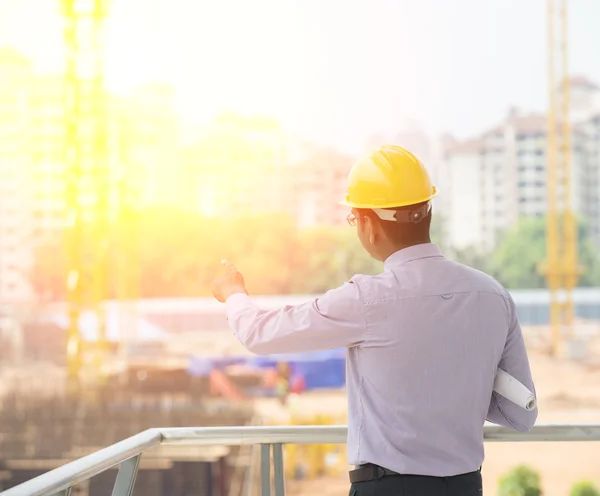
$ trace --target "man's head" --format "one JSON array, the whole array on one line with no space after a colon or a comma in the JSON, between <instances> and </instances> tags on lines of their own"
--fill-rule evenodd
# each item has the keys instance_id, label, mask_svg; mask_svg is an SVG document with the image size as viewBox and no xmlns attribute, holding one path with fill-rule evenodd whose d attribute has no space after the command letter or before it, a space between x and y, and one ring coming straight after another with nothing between
<instances>
[{"instance_id":1,"label":"man's head","mask_svg":"<svg viewBox=\"0 0 600 496\"><path fill-rule=\"evenodd\" d=\"M348 193L343 204L352 208L352 213L357 220L359 238L367 251L376 259L383 260L396 251L409 246L429 242L429 231L431 220L431 200L437 192L431 181L427 171L417 157L404 148L393 145L386 145L377 149L352 167L348 180Z\"/></svg>"},{"instance_id":2,"label":"man's head","mask_svg":"<svg viewBox=\"0 0 600 496\"><path fill-rule=\"evenodd\" d=\"M391 254L401 249L415 245L430 242L431 208L430 201L418 204L394 209L369 209L353 208L350 220L355 219L359 240L367 252L375 259L383 261Z\"/></svg>"}]
</instances>

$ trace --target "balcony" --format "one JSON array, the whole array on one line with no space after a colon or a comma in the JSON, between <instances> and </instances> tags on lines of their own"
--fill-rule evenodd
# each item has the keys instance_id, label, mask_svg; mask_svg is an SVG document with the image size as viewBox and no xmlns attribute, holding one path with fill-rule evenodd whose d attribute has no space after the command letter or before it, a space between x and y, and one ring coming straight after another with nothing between
<instances>
[{"instance_id":1,"label":"balcony","mask_svg":"<svg viewBox=\"0 0 600 496\"><path fill-rule=\"evenodd\" d=\"M119 467L111 496L132 496L141 456L147 451L158 446L260 446L260 496L285 496L285 487L283 446L287 444L341 444L346 442L347 430L345 426L315 426L261 427L168 428L148 430L58 468L1 493L0 496L70 496L72 487L114 467ZM600 441L600 424L538 425L529 433L518 433L509 429L493 426L484 426L484 437L486 442L565 442ZM247 491L246 495L253 494Z\"/></svg>"}]
</instances>

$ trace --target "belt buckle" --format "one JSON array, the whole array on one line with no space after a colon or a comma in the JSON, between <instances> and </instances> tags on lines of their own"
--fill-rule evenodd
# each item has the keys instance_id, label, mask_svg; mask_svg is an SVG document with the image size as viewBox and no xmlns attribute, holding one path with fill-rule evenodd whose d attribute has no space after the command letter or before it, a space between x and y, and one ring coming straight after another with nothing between
<instances>
[{"instance_id":1,"label":"belt buckle","mask_svg":"<svg viewBox=\"0 0 600 496\"><path fill-rule=\"evenodd\" d=\"M372 475L373 479L378 480L383 478L386 474L386 470L379 466L374 464L371 465L372 469Z\"/></svg>"}]
</instances>

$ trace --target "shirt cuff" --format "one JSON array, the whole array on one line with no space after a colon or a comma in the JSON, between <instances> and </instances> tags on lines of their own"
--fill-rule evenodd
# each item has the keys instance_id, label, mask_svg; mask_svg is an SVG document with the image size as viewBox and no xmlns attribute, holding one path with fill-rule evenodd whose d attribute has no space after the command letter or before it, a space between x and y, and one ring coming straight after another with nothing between
<instances>
[{"instance_id":1,"label":"shirt cuff","mask_svg":"<svg viewBox=\"0 0 600 496\"><path fill-rule=\"evenodd\" d=\"M230 315L238 310L240 310L252 303L251 302L250 298L247 294L243 293L237 293L228 297L226 301L226 306L227 314Z\"/></svg>"}]
</instances>

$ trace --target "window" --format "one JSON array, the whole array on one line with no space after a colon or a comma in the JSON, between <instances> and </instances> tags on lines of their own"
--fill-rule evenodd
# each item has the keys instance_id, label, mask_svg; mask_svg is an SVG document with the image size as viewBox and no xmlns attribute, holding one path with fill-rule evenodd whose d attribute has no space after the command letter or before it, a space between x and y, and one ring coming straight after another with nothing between
<instances>
[{"instance_id":1,"label":"window","mask_svg":"<svg viewBox=\"0 0 600 496\"><path fill-rule=\"evenodd\" d=\"M544 166L539 164L535 166L535 170L538 172L540 172L544 171Z\"/></svg>"}]
</instances>

